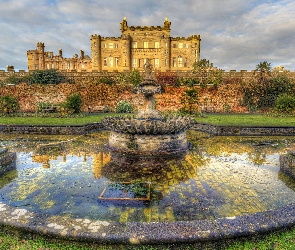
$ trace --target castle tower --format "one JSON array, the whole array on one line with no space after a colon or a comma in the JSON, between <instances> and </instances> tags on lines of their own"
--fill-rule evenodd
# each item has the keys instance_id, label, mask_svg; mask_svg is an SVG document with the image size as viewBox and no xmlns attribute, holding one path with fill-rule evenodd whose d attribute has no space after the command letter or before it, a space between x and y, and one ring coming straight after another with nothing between
<instances>
[{"instance_id":1,"label":"castle tower","mask_svg":"<svg viewBox=\"0 0 295 250\"><path fill-rule=\"evenodd\" d=\"M163 50L163 54L161 62L162 67L161 67L163 71L171 70L171 42L170 33L171 27L170 29L171 23L172 22L168 22L168 17L166 17L164 23L164 29L166 30L166 34L164 34L161 38L161 47Z\"/></svg>"},{"instance_id":2,"label":"castle tower","mask_svg":"<svg viewBox=\"0 0 295 250\"><path fill-rule=\"evenodd\" d=\"M122 66L124 72L124 70L128 71L131 71L131 37L128 35L122 37L122 43L123 51Z\"/></svg>"},{"instance_id":3,"label":"castle tower","mask_svg":"<svg viewBox=\"0 0 295 250\"><path fill-rule=\"evenodd\" d=\"M40 70L44 70L45 68L45 57L44 50L45 52L45 47L44 43L40 42L38 42L37 45L37 49L39 56L38 64L39 62L38 69Z\"/></svg>"},{"instance_id":4,"label":"castle tower","mask_svg":"<svg viewBox=\"0 0 295 250\"><path fill-rule=\"evenodd\" d=\"M101 37L102 36L94 34L96 35L92 35L90 41L91 39L91 50L92 66L92 70L102 71L102 66L101 49Z\"/></svg>"}]
</instances>

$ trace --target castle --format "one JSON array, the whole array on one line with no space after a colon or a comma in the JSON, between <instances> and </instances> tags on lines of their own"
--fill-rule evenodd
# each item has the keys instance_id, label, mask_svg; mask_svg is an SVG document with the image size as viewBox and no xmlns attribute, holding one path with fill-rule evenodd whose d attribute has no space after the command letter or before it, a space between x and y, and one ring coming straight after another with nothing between
<instances>
[{"instance_id":1,"label":"castle","mask_svg":"<svg viewBox=\"0 0 295 250\"><path fill-rule=\"evenodd\" d=\"M91 59L88 55L84 55L84 51L80 50L80 57L76 54L71 58L63 58L61 48L56 56L52 52L45 52L45 48L44 43L38 42L36 50L27 50L28 66L28 71L51 69L56 69L60 71L95 72L129 72L135 69L142 70L147 59L150 59L154 69L162 72L169 71L185 71L192 70L194 62L200 60L200 35L193 35L189 37L170 37L170 28L171 24L166 16L163 26L127 26L126 16L120 24L121 37L102 37L99 35L92 35L90 39L91 45Z\"/></svg>"}]
</instances>

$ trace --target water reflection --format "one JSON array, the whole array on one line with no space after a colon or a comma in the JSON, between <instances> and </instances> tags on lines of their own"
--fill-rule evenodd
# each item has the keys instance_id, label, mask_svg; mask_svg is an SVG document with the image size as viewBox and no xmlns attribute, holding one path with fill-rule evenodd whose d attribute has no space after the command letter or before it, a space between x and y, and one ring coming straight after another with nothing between
<instances>
[{"instance_id":1,"label":"water reflection","mask_svg":"<svg viewBox=\"0 0 295 250\"><path fill-rule=\"evenodd\" d=\"M278 160L279 154L283 152L287 146L294 142L294 138L287 139L278 137L269 138L233 137L211 137L205 134L201 135L189 130L188 137L194 146L192 151L178 156L164 158L154 157L139 158L109 152L104 147L108 137L105 133L87 136L65 137L45 137L33 136L29 138L2 138L1 144L18 154L17 171L13 171L0 178L0 201L16 206L43 213L63 215L74 217L84 217L112 221L170 221L204 219L212 219L225 216L232 216L262 211L275 208L295 201L294 182L279 173ZM98 197L108 198L103 200Z\"/></svg>"}]
</instances>

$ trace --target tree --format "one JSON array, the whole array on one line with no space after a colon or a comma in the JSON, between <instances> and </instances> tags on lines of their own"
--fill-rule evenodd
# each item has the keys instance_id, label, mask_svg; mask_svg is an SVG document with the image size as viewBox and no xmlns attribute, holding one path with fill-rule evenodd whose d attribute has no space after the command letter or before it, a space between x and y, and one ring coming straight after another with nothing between
<instances>
[{"instance_id":1,"label":"tree","mask_svg":"<svg viewBox=\"0 0 295 250\"><path fill-rule=\"evenodd\" d=\"M257 65L256 66L255 72L259 72L259 81L261 81L265 80L267 75L270 75L271 69L271 63L266 62L268 61L264 61L262 62L261 62Z\"/></svg>"},{"instance_id":2,"label":"tree","mask_svg":"<svg viewBox=\"0 0 295 250\"><path fill-rule=\"evenodd\" d=\"M199 91L193 88L188 88L190 89L186 89L183 93L181 99L182 109L181 107L182 112L192 114L195 108L194 109L195 104L197 104L199 99L198 92Z\"/></svg>"},{"instance_id":3,"label":"tree","mask_svg":"<svg viewBox=\"0 0 295 250\"><path fill-rule=\"evenodd\" d=\"M205 81L206 76L208 71L212 69L213 69L213 63L210 63L210 61L206 59L201 59L193 64L193 73L197 74L200 78L200 84L202 85Z\"/></svg>"}]
</instances>

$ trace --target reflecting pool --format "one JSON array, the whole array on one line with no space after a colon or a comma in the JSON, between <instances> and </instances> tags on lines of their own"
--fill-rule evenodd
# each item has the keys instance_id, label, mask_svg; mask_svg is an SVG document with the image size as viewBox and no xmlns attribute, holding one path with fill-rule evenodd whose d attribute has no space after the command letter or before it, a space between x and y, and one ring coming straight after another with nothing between
<instances>
[{"instance_id":1,"label":"reflecting pool","mask_svg":"<svg viewBox=\"0 0 295 250\"><path fill-rule=\"evenodd\" d=\"M104 148L108 140L109 132L104 132L82 136L48 136L26 135L2 135L0 146L17 153L16 170L11 171L0 178L0 201L14 207L25 208L30 211L55 215L61 215L76 218L87 218L107 221L130 222L138 221L145 222L168 222L230 217L274 209L295 202L295 183L279 171L279 155L285 152L287 147L294 143L295 137L216 137L193 131L187 131L187 137L193 146L191 150L185 154L172 157L151 157L141 158L111 153Z\"/></svg>"}]
</instances>

